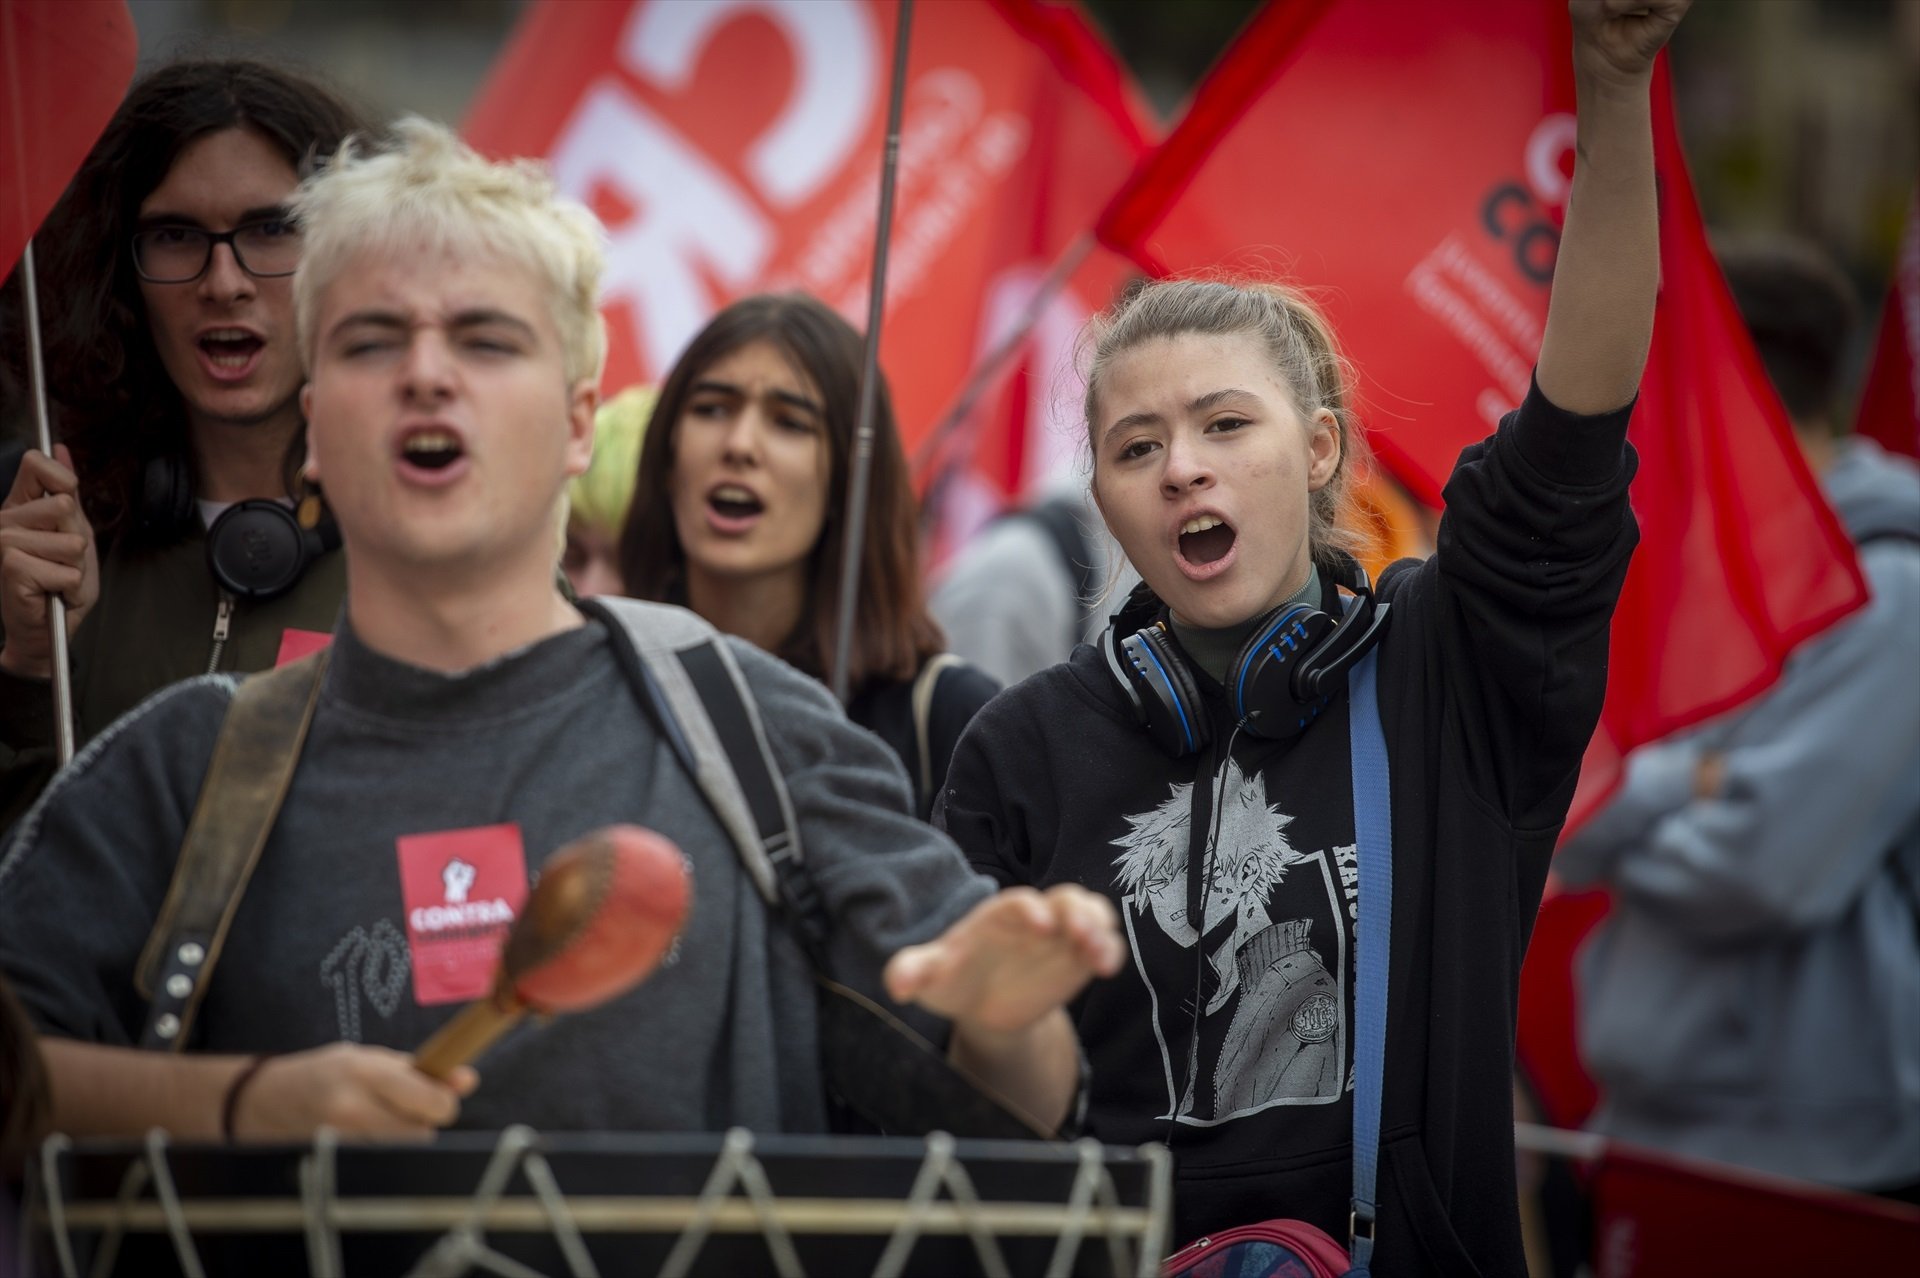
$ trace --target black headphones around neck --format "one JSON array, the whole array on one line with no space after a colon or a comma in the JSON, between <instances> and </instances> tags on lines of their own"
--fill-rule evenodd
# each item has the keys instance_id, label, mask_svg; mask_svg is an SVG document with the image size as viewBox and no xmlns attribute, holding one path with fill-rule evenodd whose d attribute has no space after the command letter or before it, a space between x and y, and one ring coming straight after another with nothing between
<instances>
[{"instance_id":1,"label":"black headphones around neck","mask_svg":"<svg viewBox=\"0 0 1920 1278\"><path fill-rule=\"evenodd\" d=\"M221 588L249 602L265 602L289 592L315 560L341 546L341 536L330 511L318 502L309 527L296 512L277 500L254 498L234 503L213 520L206 533L206 556L209 571ZM151 458L144 469L138 521L141 534L159 545L183 539L200 519L190 468L178 457Z\"/></svg>"},{"instance_id":2,"label":"black headphones around neck","mask_svg":"<svg viewBox=\"0 0 1920 1278\"><path fill-rule=\"evenodd\" d=\"M1390 606L1377 602L1364 568L1348 557L1333 570L1333 580L1354 596L1344 615L1336 618L1310 604L1285 604L1260 619L1228 667L1223 685L1235 722L1249 735L1275 741L1295 736L1309 726L1343 683L1347 672L1383 637ZM1099 643L1111 674L1131 708L1135 720L1164 752L1177 758L1199 752L1209 744L1214 733L1197 684L1167 629L1167 610L1143 585L1115 617Z\"/></svg>"}]
</instances>

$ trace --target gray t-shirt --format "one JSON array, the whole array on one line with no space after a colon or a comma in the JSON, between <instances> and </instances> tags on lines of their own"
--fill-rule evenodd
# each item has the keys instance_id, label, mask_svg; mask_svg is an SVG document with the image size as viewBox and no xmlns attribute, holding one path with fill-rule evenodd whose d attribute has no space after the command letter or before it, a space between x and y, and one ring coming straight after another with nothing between
<instances>
[{"instance_id":1,"label":"gray t-shirt","mask_svg":"<svg viewBox=\"0 0 1920 1278\"><path fill-rule=\"evenodd\" d=\"M481 1088L464 1106L460 1126L489 1129L520 1121L551 1130L824 1129L812 982L783 921L769 914L696 787L631 694L596 621L454 677L386 659L360 643L342 621L309 739L277 825L238 913L195 1029L193 1051L292 1051L342 1039L414 1049L460 1006L422 983L469 925L477 938L498 924L501 831L481 834L480 870L445 868L477 829L507 825L517 830L527 876L566 841L612 822L643 824L676 841L691 863L694 901L675 951L644 984L601 1008L517 1030L480 1060ZM212 676L160 692L91 743L20 826L0 863L0 965L43 1032L106 1044L136 1043L144 1009L131 975L158 910L234 683ZM838 979L878 996L882 964L898 947L933 937L990 892L944 836L909 816L906 781L891 751L848 722L822 686L745 643L727 639L756 696L833 929L831 964ZM417 862L407 887L400 866L424 847L437 856L424 889Z\"/></svg>"}]
</instances>

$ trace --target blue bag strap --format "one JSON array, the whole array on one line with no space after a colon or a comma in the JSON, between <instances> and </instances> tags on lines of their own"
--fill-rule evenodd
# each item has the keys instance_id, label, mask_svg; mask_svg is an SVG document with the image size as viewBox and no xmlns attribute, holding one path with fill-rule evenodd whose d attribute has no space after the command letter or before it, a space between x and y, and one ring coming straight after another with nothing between
<instances>
[{"instance_id":1,"label":"blue bag strap","mask_svg":"<svg viewBox=\"0 0 1920 1278\"><path fill-rule=\"evenodd\" d=\"M1392 861L1389 766L1377 695L1377 647L1354 667L1349 678L1350 737L1359 882L1357 945L1356 1027L1352 1165L1353 1173L1349 1246L1353 1275L1368 1276L1377 1210L1376 1189L1385 1052L1388 970L1391 930Z\"/></svg>"}]
</instances>

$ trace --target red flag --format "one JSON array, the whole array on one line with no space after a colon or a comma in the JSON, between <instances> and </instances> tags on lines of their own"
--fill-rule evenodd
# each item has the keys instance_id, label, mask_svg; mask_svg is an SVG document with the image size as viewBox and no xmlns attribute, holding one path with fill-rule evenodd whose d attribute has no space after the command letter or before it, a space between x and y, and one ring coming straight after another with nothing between
<instances>
[{"instance_id":1,"label":"red flag","mask_svg":"<svg viewBox=\"0 0 1920 1278\"><path fill-rule=\"evenodd\" d=\"M1524 395L1544 319L1574 143L1571 37L1564 8L1528 0L1398 6L1384 23L1377 5L1301 0L1267 7L1198 92L1191 112L1102 217L1101 237L1156 272L1256 263L1318 286L1359 374L1363 417L1379 458L1410 491L1434 504L1456 456ZM1644 534L1615 619L1608 697L1571 817L1577 824L1616 778L1623 752L1744 701L1772 682L1791 647L1865 601L1850 543L1819 495L1711 258L1674 129L1664 71L1655 83L1656 162L1661 186L1662 283L1653 347L1630 435L1642 458L1633 501Z\"/></svg>"},{"instance_id":2,"label":"red flag","mask_svg":"<svg viewBox=\"0 0 1920 1278\"><path fill-rule=\"evenodd\" d=\"M1020 353L987 382L987 391L969 413L938 423L951 437L925 440L914 460L916 478L926 479L923 508L932 536L922 548L931 571L1007 506L1083 480L1078 469L1085 442L1081 421L1082 382L1073 362L1078 340L1092 314L1107 305L1137 270L1126 259L1089 241L1089 253L1068 276L1066 285L1030 315L1037 288L1044 288L1041 270L1011 280L988 299L979 350L997 349L1005 335L1030 322Z\"/></svg>"},{"instance_id":3,"label":"red flag","mask_svg":"<svg viewBox=\"0 0 1920 1278\"><path fill-rule=\"evenodd\" d=\"M1895 452L1920 458L1920 191L1916 192L1915 202L1910 205L1871 367L1864 389L1855 430Z\"/></svg>"},{"instance_id":4,"label":"red flag","mask_svg":"<svg viewBox=\"0 0 1920 1278\"><path fill-rule=\"evenodd\" d=\"M466 122L468 140L486 153L546 156L564 190L588 203L608 223L609 388L660 379L689 338L724 303L755 290L803 288L864 326L896 4L887 0L717 0L695 5L642 0L545 0L532 8ZM1147 149L1130 83L1075 8L1032 0L916 7L882 351L909 450L949 404L994 335L993 315L1041 279ZM986 474L1003 490L1019 482L1011 443Z\"/></svg>"},{"instance_id":5,"label":"red flag","mask_svg":"<svg viewBox=\"0 0 1920 1278\"><path fill-rule=\"evenodd\" d=\"M56 0L0 0L0 99L5 105L4 124L0 124L0 188L10 193L0 200L0 278L10 272L119 104L134 71L137 52L135 31L124 0L79 4Z\"/></svg>"},{"instance_id":6,"label":"red flag","mask_svg":"<svg viewBox=\"0 0 1920 1278\"><path fill-rule=\"evenodd\" d=\"M1608 1141L1590 1180L1594 1211L1592 1266L1599 1278L1697 1278L1702 1274L1893 1274L1909 1268L1920 1249L1920 1210L1906 1203L1799 1182Z\"/></svg>"}]
</instances>

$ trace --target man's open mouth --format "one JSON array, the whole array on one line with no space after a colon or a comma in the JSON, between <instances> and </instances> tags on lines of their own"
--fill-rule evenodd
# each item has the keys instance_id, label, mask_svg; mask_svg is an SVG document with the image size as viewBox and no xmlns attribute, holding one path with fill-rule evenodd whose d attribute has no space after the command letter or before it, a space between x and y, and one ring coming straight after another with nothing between
<instances>
[{"instance_id":1,"label":"man's open mouth","mask_svg":"<svg viewBox=\"0 0 1920 1278\"><path fill-rule=\"evenodd\" d=\"M211 330L197 338L197 346L217 368L237 370L243 368L266 343L256 335L239 329Z\"/></svg>"},{"instance_id":2,"label":"man's open mouth","mask_svg":"<svg viewBox=\"0 0 1920 1278\"><path fill-rule=\"evenodd\" d=\"M465 452L458 437L449 431L428 429L414 432L404 440L401 449L403 458L414 466L429 470L442 470L462 457Z\"/></svg>"}]
</instances>

